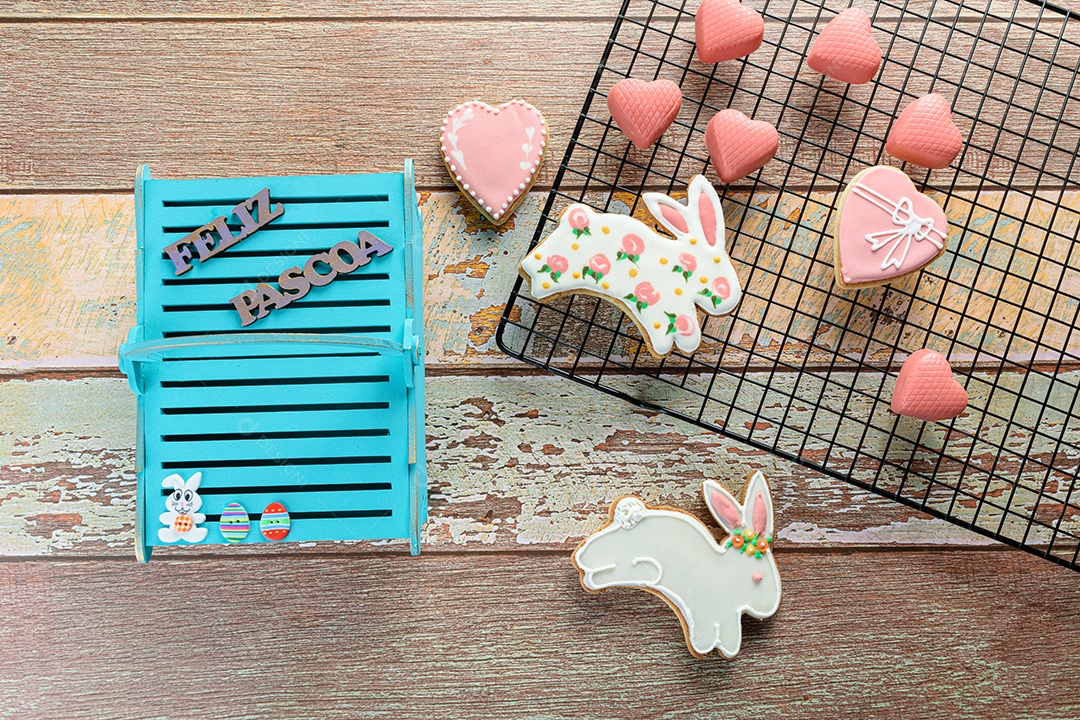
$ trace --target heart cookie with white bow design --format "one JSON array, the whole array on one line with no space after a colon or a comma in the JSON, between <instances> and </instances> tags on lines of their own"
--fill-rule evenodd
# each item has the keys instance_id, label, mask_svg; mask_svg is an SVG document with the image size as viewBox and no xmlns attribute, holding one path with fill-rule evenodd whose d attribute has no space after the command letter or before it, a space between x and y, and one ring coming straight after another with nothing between
<instances>
[{"instance_id":1,"label":"heart cookie with white bow design","mask_svg":"<svg viewBox=\"0 0 1080 720\"><path fill-rule=\"evenodd\" d=\"M922 268L945 252L948 226L944 212L933 199L918 192L909 177L898 169L888 166L876 166L860 172L845 190L840 199L834 236L834 259L836 282L841 287L851 289L865 288L885 284Z\"/></svg>"},{"instance_id":2,"label":"heart cookie with white bow design","mask_svg":"<svg viewBox=\"0 0 1080 720\"><path fill-rule=\"evenodd\" d=\"M535 179L544 156L547 144L547 125L541 113L523 100L517 99L494 108L484 102L472 101L459 105L448 113L442 124L441 149L444 162L455 182L485 217L497 225L503 223L525 196Z\"/></svg>"}]
</instances>

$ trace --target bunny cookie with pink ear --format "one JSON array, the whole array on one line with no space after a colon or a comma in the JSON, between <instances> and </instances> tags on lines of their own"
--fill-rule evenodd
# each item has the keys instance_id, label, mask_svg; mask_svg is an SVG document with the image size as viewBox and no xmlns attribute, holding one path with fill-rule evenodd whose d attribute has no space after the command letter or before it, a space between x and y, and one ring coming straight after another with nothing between
<instances>
[{"instance_id":1,"label":"bunny cookie with pink ear","mask_svg":"<svg viewBox=\"0 0 1080 720\"><path fill-rule=\"evenodd\" d=\"M741 646L741 618L744 613L761 620L775 614L781 601L781 582L772 550L774 522L771 497L766 480L760 472L755 472L746 485L744 505L717 483L706 480L702 491L709 509L729 536L718 545L708 528L691 515L672 508L647 506L639 499L628 495L618 499L611 507L609 523L585 539L572 554L572 561L579 570L583 587L593 593L612 587L633 587L643 589L664 599L680 618L688 648L694 656L703 657L717 649L725 658L734 658Z\"/></svg>"},{"instance_id":2,"label":"bunny cookie with pink ear","mask_svg":"<svg viewBox=\"0 0 1080 720\"><path fill-rule=\"evenodd\" d=\"M660 193L645 193L642 197L649 211L675 238L660 235L634 217L598 212L583 204L574 204L565 210L556 228L521 261L519 272L530 281L533 296L541 300L577 292L599 296L617 305L633 319L654 356L662 357L676 348L689 354L699 347L702 333L697 308L713 316L733 312L741 297L740 282L726 250L724 218L719 197L710 182L702 174L691 179L686 205Z\"/></svg>"}]
</instances>

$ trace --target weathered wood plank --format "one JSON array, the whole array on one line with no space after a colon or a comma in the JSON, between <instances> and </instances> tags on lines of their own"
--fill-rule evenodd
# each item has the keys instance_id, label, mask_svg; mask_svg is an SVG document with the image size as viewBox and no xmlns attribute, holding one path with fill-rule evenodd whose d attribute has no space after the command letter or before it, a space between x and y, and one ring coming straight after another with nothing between
<instances>
[{"instance_id":1,"label":"weathered wood plank","mask_svg":"<svg viewBox=\"0 0 1080 720\"><path fill-rule=\"evenodd\" d=\"M1073 191L1029 204L1021 193L960 193L947 202L950 219L976 229L970 236L950 239L951 255L896 286L921 296L914 301L883 289L825 294L833 287L831 242L808 248L804 239L825 228L828 194L812 194L806 215L798 212L805 200L799 194L735 196L726 203L728 227L741 224L743 233L734 239L733 259L748 291L739 314L756 322L710 319L705 326L707 336L725 341L728 347L707 340L697 361L715 366L722 350L725 367L767 364L771 359L800 364L812 337L809 362L832 365L839 358L865 356L874 362L889 363L892 343L913 350L928 344L922 328L933 327L958 343L952 349L942 347L958 365L976 360L973 349L1022 362L1080 358L1080 334L1070 332L1080 307L1080 255L1072 252L1070 238L1080 231L1080 193ZM24 370L42 367L115 368L117 349L136 319L134 275L134 212L130 195L85 195L0 195L0 236L7 258L0 280L0 370ZM516 276L516 266L531 239L545 196L531 193L512 220L496 231L455 193L422 193L423 234L427 245L425 291L428 364L458 367L483 365L492 369L521 367L498 351L493 336ZM630 324L606 302L594 322L611 328ZM629 212L635 198L620 194L611 204L612 211ZM573 307L576 316L591 318L594 300L578 300ZM589 346L598 351L610 343L609 335L596 331ZM623 341L613 348L614 355L628 357L636 347ZM768 233L772 244L794 248L790 256L757 240ZM1017 239L1018 217L1026 217L1030 227ZM854 298L864 307L881 307L879 312L854 311ZM643 205L637 203L636 216L648 221ZM803 281L820 290L803 291ZM1056 301L1049 290L1060 284Z\"/></svg>"},{"instance_id":2,"label":"weathered wood plank","mask_svg":"<svg viewBox=\"0 0 1080 720\"><path fill-rule=\"evenodd\" d=\"M951 552L778 554L785 597L778 614L764 623L745 618L743 650L735 661L697 660L688 654L675 616L660 600L633 590L586 595L565 554L425 556L416 559L370 557L160 562L143 568L126 561L0 563L0 680L0 702L6 713L22 719L69 717L141 718L179 713L186 718L377 718L396 717L515 718L798 717L840 719L887 715L976 719L995 717L1075 719L1080 713L1080 664L1074 651L1080 639L1080 587L1073 573L1019 553Z\"/></svg>"},{"instance_id":3,"label":"weathered wood plank","mask_svg":"<svg viewBox=\"0 0 1080 720\"><path fill-rule=\"evenodd\" d=\"M90 368L116 366L116 350L136 321L134 205L130 196L106 195L8 196L0 196L0 235L5 257L0 282L0 368L13 369L49 366ZM422 210L426 255L425 299L428 311L425 328L429 363L510 362L495 348L494 333L516 275L516 264L531 239L543 197L534 193L523 202L517 216L497 231L455 193L423 194Z\"/></svg>"},{"instance_id":4,"label":"weathered wood plank","mask_svg":"<svg viewBox=\"0 0 1080 720\"><path fill-rule=\"evenodd\" d=\"M702 479L716 477L736 490L749 470L761 469L773 484L777 507L779 543L787 547L911 545L986 545L984 538L758 450L657 413L637 409L588 388L551 376L495 378L449 376L428 378L428 459L431 517L424 536L424 550L570 548L602 521L609 503L623 493L639 493L650 502L675 505L705 516L698 488ZM79 379L0 382L0 527L0 555L130 556L133 548L135 400L122 379ZM346 545L322 544L306 549L289 545L218 549L213 552L243 553L348 552ZM1044 513L1054 512L1068 488L1048 486L1041 506ZM1011 455L999 461L1001 472L1034 473ZM942 468L935 491L954 481L955 468ZM1045 438L1036 438L1029 452L1046 462ZM1013 451L1024 452L1028 438L1003 441ZM989 423L982 437L1001 435L1000 423ZM160 555L199 554L199 549L169 549ZM837 440L850 445L860 440L845 429ZM771 431L764 422L755 437L766 442ZM851 413L870 412L863 401L850 405ZM806 408L793 413L791 423L805 422ZM984 508L982 520L991 524L999 518ZM1080 428L1071 428L1067 439L1076 443ZM1001 488L988 487L991 498L1001 499ZM970 512L972 507L961 502L955 512ZM1024 493L1013 499L1019 512ZM1067 526L1074 529L1078 518L1067 518ZM921 442L939 442L928 434Z\"/></svg>"},{"instance_id":5,"label":"weathered wood plank","mask_svg":"<svg viewBox=\"0 0 1080 720\"><path fill-rule=\"evenodd\" d=\"M47 6L40 0L0 0L0 19L59 21L105 19L135 21L149 18L158 19L353 19L386 20L449 18L498 19L533 17L545 19L583 18L611 20L622 6L620 0L609 0L585 4L572 0L545 0L544 4L523 0L472 0L468 3L392 0L375 5L351 3L346 0L322 0L306 3L301 7L285 2L255 2L251 0L188 0L179 6L169 0L51 0ZM992 13L1007 17L1016 9L1016 17L1027 18L1038 17L1038 6L1021 3L1018 9L1011 0L992 0L988 2L969 3L972 7L989 8ZM911 0L906 5L910 10L931 11L937 17L948 17L954 9L932 0ZM781 0L772 0L769 4L770 14L779 17L786 15L789 5ZM629 16L638 17L649 9L650 3L639 0L630 5ZM796 6L796 16L816 15L817 5ZM879 16L896 16L893 8L879 7ZM658 17L673 14L666 6L657 10ZM1064 0L1061 5L1067 8L1076 6L1076 0ZM747 4L760 10L763 3L756 0ZM695 3L688 3L688 9L693 12Z\"/></svg>"},{"instance_id":6,"label":"weathered wood plank","mask_svg":"<svg viewBox=\"0 0 1080 720\"><path fill-rule=\"evenodd\" d=\"M378 3L353 3L346 0L322 0L304 3L302 7L285 1L255 2L249 0L189 0L179 4L169 1L141 2L137 0L91 0L60 0L46 4L38 0L0 0L0 20L5 17L46 21L81 19L90 20L106 18L114 20L165 19L327 19L388 20L450 18L498 19L519 17L556 18L574 17L605 18L613 16L621 6L621 0L604 0L594 3L582 4L573 0L546 0L543 4L525 0L474 0L470 2L432 2L397 0Z\"/></svg>"},{"instance_id":7,"label":"weathered wood plank","mask_svg":"<svg viewBox=\"0 0 1080 720\"><path fill-rule=\"evenodd\" d=\"M165 175L201 176L392 170L406 157L416 157L419 184L444 189L450 185L435 142L439 122L449 107L476 96L493 102L523 95L546 114L551 128L551 158L562 157L610 29L608 19L573 23L573 42L567 43L567 23L517 21L216 23L0 23L0 62L11 71L0 86L0 189L126 189L136 164L147 161ZM833 113L841 91L851 98L838 113L849 129L834 132L834 123L816 119L805 129L805 115L740 96L733 103L763 120L779 121L784 140L780 156L798 155L804 167L818 165L812 154L821 154L821 171L839 177L853 154L861 162L873 162L881 153L880 144L857 140L853 127L883 138L900 98L885 86L900 86L914 49L910 42L893 46L880 84L846 90L827 84L803 66L798 52L784 52L777 62L774 83L800 78L792 101L801 107L817 104L826 117ZM1023 146L1021 134L1007 134L996 141L1002 105L982 103L974 92L956 98L965 131L979 117L979 149L968 154L965 165L973 174L988 169L1000 182L1033 183L1039 174L1030 166L1011 176L1009 158L1023 151L1024 162L1067 173L1071 154ZM1019 53L987 59L965 77L968 88L1009 95L1004 79L1023 70ZM1043 113L1070 112L1059 95L1040 94L1038 85L1024 83L1013 98L1019 108L1039 106ZM939 47L950 41L947 27L911 17L904 28ZM742 73L735 63L715 71L726 83L761 84L766 65ZM678 67L693 53L692 28L684 23L668 57ZM776 162L764 172L769 182L799 185L810 178L803 170L790 175ZM688 97L704 96L709 68L700 64L682 86ZM733 100L731 87L715 82L706 99L718 108ZM409 54L389 70L384 58L396 57L418 37L424 37L424 52ZM657 154L656 169L673 172L680 157L670 148ZM1068 59L1063 59L1048 81L1060 89L1070 81ZM646 36L643 50L660 54L668 41L662 32ZM810 27L782 35L787 47L809 42ZM991 21L982 30L989 38L1002 38L1005 24ZM550 184L556 163L548 162L538 177L540 189ZM911 94L928 91L930 79L919 77L906 87ZM1052 42L1048 35L1033 42L1033 53L1051 53ZM696 156L704 157L703 135L696 130L689 147ZM649 76L657 63L641 58L634 74ZM584 137L593 142L603 126L589 122ZM956 77L963 69L951 58L942 71ZM1031 130L1047 137L1046 120L1039 118ZM537 67L559 83L537 83ZM683 131L672 130L670 142L681 148ZM1008 123L1026 125L1028 116L1022 111ZM628 58L612 56L610 67L624 67ZM1065 131L1056 141L1067 149L1072 138ZM619 76L609 72L601 88L608 88ZM604 161L597 171L612 175L611 161ZM678 77L680 71L666 65L661 74ZM686 107L683 123L693 122L693 108ZM216 111L239 103L244 112ZM647 153L634 152L634 161L648 161ZM781 42L782 28L776 26L773 42ZM997 67L998 78L991 81L988 67ZM996 154L985 155L992 141ZM596 117L607 122L601 106Z\"/></svg>"}]
</instances>

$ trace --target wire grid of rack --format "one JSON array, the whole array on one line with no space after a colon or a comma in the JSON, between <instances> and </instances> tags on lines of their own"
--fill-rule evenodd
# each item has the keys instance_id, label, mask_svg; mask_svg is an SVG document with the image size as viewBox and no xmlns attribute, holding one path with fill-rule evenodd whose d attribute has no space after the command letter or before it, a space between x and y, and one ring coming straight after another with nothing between
<instances>
[{"instance_id":1,"label":"wire grid of rack","mask_svg":"<svg viewBox=\"0 0 1080 720\"><path fill-rule=\"evenodd\" d=\"M497 343L509 355L613 395L711 429L1075 569L1080 569L1080 488L1075 488L1080 464L1080 333L1076 328L1080 306L1080 171L1076 160L1080 138L1080 14L1029 0L913 0L858 2L870 15L886 60L875 82L851 87L816 75L804 62L817 30L848 4L821 0L744 0L766 17L765 44L746 59L710 66L694 58L693 2L624 0L533 240L535 246L571 201L647 220L641 190L682 191L692 176L709 168L703 130L714 113L728 106L777 125L782 142L774 161L735 187L722 188L730 254L744 286L744 298L732 316L705 319L702 346L695 354L652 358L631 321L611 304L583 294L539 304L518 279L498 328ZM830 232L839 190L862 169L879 163L900 164L883 153L890 123L909 102L931 90L950 98L966 147L950 169L930 171L905 165L917 186L943 204L951 225L947 253L925 269L885 287L849 292L834 286ZM967 410L953 422L926 423L891 413L890 400L902 359L925 346L947 355L971 399ZM612 83L627 77L679 81L685 100L676 121L653 149L636 150L612 123L603 98Z\"/></svg>"}]
</instances>

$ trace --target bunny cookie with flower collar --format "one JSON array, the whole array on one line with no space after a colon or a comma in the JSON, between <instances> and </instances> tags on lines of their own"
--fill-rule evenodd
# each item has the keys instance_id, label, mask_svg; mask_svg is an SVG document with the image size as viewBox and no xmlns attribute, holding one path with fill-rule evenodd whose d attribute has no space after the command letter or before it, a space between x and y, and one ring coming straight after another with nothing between
<instances>
[{"instance_id":1,"label":"bunny cookie with flower collar","mask_svg":"<svg viewBox=\"0 0 1080 720\"><path fill-rule=\"evenodd\" d=\"M740 282L725 248L724 216L719 198L711 183L701 174L691 179L685 205L661 193L645 193L642 197L650 212L675 238L657 234L641 221L626 215L599 213L584 204L574 204L567 208L554 231L529 252L520 265L520 273L530 281L533 296L542 300L570 293L584 293L599 296L617 305L633 319L654 356L662 357L676 348L689 354L700 346L701 330L697 307L714 316L732 313L742 296Z\"/></svg>"},{"instance_id":2,"label":"bunny cookie with flower collar","mask_svg":"<svg viewBox=\"0 0 1080 720\"><path fill-rule=\"evenodd\" d=\"M724 658L734 658L741 646L741 617L745 614L762 620L774 615L781 601L781 581L772 550L774 523L771 497L766 480L760 472L755 472L747 483L742 504L713 480L703 483L703 495L712 515L728 535L718 544L708 528L691 515L672 508L647 506L636 497L624 496L611 506L609 523L585 539L572 554L572 561L579 571L583 588L592 593L613 587L636 587L660 596L679 616L690 652L700 658L717 649Z\"/></svg>"},{"instance_id":3,"label":"bunny cookie with flower collar","mask_svg":"<svg viewBox=\"0 0 1080 720\"><path fill-rule=\"evenodd\" d=\"M918 192L907 174L890 166L875 166L861 172L855 177L839 199L837 227L834 236L834 265L837 284L842 288L856 289L882 285L920 269L945 253L948 225L944 212L933 199Z\"/></svg>"},{"instance_id":4,"label":"bunny cookie with flower collar","mask_svg":"<svg viewBox=\"0 0 1080 720\"><path fill-rule=\"evenodd\" d=\"M448 113L442 124L440 143L443 160L454 181L486 218L496 224L502 224L524 198L536 177L547 146L547 125L541 113L523 100L517 99L494 108L484 102L472 101L459 105Z\"/></svg>"}]
</instances>

